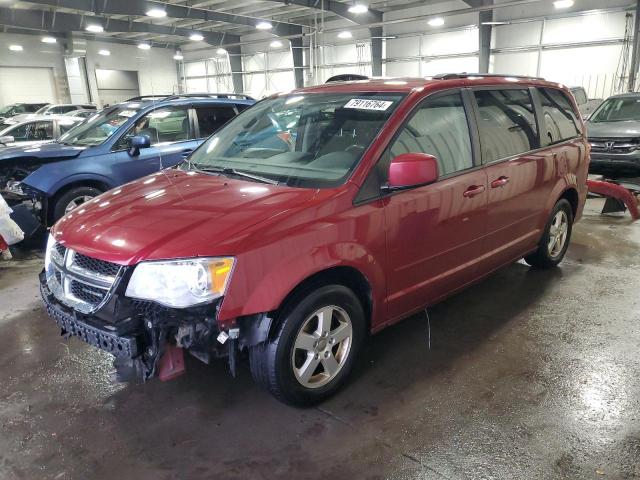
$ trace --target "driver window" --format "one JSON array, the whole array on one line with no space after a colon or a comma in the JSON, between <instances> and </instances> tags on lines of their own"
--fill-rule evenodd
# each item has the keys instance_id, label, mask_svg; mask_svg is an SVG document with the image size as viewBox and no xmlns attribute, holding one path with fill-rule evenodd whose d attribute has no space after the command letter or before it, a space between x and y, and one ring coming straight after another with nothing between
<instances>
[{"instance_id":1,"label":"driver window","mask_svg":"<svg viewBox=\"0 0 640 480\"><path fill-rule=\"evenodd\" d=\"M145 135L149 137L151 146L188 140L192 137L187 107L164 107L150 112L135 121L133 125L120 139L113 149L119 150L128 148L130 139L135 136L141 135Z\"/></svg>"}]
</instances>

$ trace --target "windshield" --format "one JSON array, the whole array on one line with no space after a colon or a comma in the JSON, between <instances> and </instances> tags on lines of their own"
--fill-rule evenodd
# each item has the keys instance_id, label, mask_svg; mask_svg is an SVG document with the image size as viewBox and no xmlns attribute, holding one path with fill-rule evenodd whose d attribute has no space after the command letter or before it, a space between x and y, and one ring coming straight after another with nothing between
<instances>
[{"instance_id":1,"label":"windshield","mask_svg":"<svg viewBox=\"0 0 640 480\"><path fill-rule=\"evenodd\" d=\"M588 121L595 123L625 121L640 121L640 97L619 97L607 99L592 116Z\"/></svg>"},{"instance_id":2,"label":"windshield","mask_svg":"<svg viewBox=\"0 0 640 480\"><path fill-rule=\"evenodd\" d=\"M401 94L352 93L346 94L325 94L313 93L275 97L260 102L243 113L211 137L192 154L184 168L218 171L227 170L224 174L233 174L232 170L268 179L288 185L314 188L337 186L344 182L392 113L403 98Z\"/></svg>"},{"instance_id":3,"label":"windshield","mask_svg":"<svg viewBox=\"0 0 640 480\"><path fill-rule=\"evenodd\" d=\"M84 122L71 129L59 138L59 142L67 145L86 146L95 146L104 142L120 128L127 120L138 112L138 109L132 108L126 105L106 109L101 113L91 117Z\"/></svg>"}]
</instances>

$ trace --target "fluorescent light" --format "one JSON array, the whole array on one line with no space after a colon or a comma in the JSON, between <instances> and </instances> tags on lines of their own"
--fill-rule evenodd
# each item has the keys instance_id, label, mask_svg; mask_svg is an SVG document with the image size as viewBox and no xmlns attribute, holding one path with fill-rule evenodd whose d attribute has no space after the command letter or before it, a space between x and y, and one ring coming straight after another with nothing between
<instances>
[{"instance_id":1,"label":"fluorescent light","mask_svg":"<svg viewBox=\"0 0 640 480\"><path fill-rule=\"evenodd\" d=\"M352 38L352 33L349 31L343 31L339 33L338 33L337 37L341 39L348 39Z\"/></svg>"},{"instance_id":2,"label":"fluorescent light","mask_svg":"<svg viewBox=\"0 0 640 480\"><path fill-rule=\"evenodd\" d=\"M220 56L227 54L227 50L221 47L217 49L216 52L217 55L222 55Z\"/></svg>"},{"instance_id":3,"label":"fluorescent light","mask_svg":"<svg viewBox=\"0 0 640 480\"><path fill-rule=\"evenodd\" d=\"M366 5L357 3L348 8L348 12L356 14L360 14L368 12L368 8Z\"/></svg>"},{"instance_id":4,"label":"fluorescent light","mask_svg":"<svg viewBox=\"0 0 640 480\"><path fill-rule=\"evenodd\" d=\"M98 54L104 56L108 56L110 55L110 51L106 49L102 49L98 51Z\"/></svg>"},{"instance_id":5,"label":"fluorescent light","mask_svg":"<svg viewBox=\"0 0 640 480\"><path fill-rule=\"evenodd\" d=\"M273 48L281 48L283 45L284 44L280 41L278 40L274 40L270 43L270 47Z\"/></svg>"},{"instance_id":6,"label":"fluorescent light","mask_svg":"<svg viewBox=\"0 0 640 480\"><path fill-rule=\"evenodd\" d=\"M154 7L147 10L146 15L150 17L161 18L166 17L167 15L166 11L164 9L156 7Z\"/></svg>"},{"instance_id":7,"label":"fluorescent light","mask_svg":"<svg viewBox=\"0 0 640 480\"><path fill-rule=\"evenodd\" d=\"M572 7L574 4L574 0L556 0L554 3L554 7L557 9L563 9Z\"/></svg>"},{"instance_id":8,"label":"fluorescent light","mask_svg":"<svg viewBox=\"0 0 640 480\"><path fill-rule=\"evenodd\" d=\"M489 21L485 22L481 22L482 25L490 25L494 26L501 25L505 25L509 24L509 22L503 21Z\"/></svg>"},{"instance_id":9,"label":"fluorescent light","mask_svg":"<svg viewBox=\"0 0 640 480\"><path fill-rule=\"evenodd\" d=\"M100 33L104 31L104 30L103 26L95 24L90 24L92 25L87 25L85 28L87 31L95 33Z\"/></svg>"},{"instance_id":10,"label":"fluorescent light","mask_svg":"<svg viewBox=\"0 0 640 480\"><path fill-rule=\"evenodd\" d=\"M19 51L23 51L23 47L20 45L11 45L7 48L9 48L9 50L18 52Z\"/></svg>"},{"instance_id":11,"label":"fluorescent light","mask_svg":"<svg viewBox=\"0 0 640 480\"><path fill-rule=\"evenodd\" d=\"M440 17L435 17L430 19L429 19L427 23L431 26L436 27L442 26L445 23L444 18Z\"/></svg>"},{"instance_id":12,"label":"fluorescent light","mask_svg":"<svg viewBox=\"0 0 640 480\"><path fill-rule=\"evenodd\" d=\"M183 60L183 56L181 52L180 51L176 51L175 55L173 57L174 60Z\"/></svg>"},{"instance_id":13,"label":"fluorescent light","mask_svg":"<svg viewBox=\"0 0 640 480\"><path fill-rule=\"evenodd\" d=\"M51 44L53 44L57 42L56 38L48 36L44 36L46 37L42 37L41 41L44 43Z\"/></svg>"},{"instance_id":14,"label":"fluorescent light","mask_svg":"<svg viewBox=\"0 0 640 480\"><path fill-rule=\"evenodd\" d=\"M139 45L138 43L138 48L142 50L147 50L151 49L151 45L148 43L140 43Z\"/></svg>"},{"instance_id":15,"label":"fluorescent light","mask_svg":"<svg viewBox=\"0 0 640 480\"><path fill-rule=\"evenodd\" d=\"M190 40L195 41L202 41L204 38L204 36L198 33L192 33L189 37Z\"/></svg>"},{"instance_id":16,"label":"fluorescent light","mask_svg":"<svg viewBox=\"0 0 640 480\"><path fill-rule=\"evenodd\" d=\"M271 23L270 22L262 21L257 24L256 25L256 29L263 30L268 30L272 28L273 27Z\"/></svg>"}]
</instances>

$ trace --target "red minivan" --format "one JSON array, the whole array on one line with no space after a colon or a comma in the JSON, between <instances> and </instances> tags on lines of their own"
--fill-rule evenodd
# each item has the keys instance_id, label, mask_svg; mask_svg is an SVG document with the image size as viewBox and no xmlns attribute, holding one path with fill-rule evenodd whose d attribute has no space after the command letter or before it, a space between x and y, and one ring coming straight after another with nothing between
<instances>
[{"instance_id":1,"label":"red minivan","mask_svg":"<svg viewBox=\"0 0 640 480\"><path fill-rule=\"evenodd\" d=\"M119 378L170 378L183 370L183 350L205 362L224 356L234 374L238 360L247 355L254 379L279 399L298 406L318 402L332 394L345 382L368 336L457 292L503 266L522 258L533 267L550 268L561 262L569 243L573 222L580 218L585 200L589 153L580 116L570 92L562 85L533 78L450 74L426 79L383 79L332 83L274 95L246 110L202 144L184 163L107 192L63 217L51 230L40 286L47 311L66 335L74 335L114 355Z\"/></svg>"}]
</instances>

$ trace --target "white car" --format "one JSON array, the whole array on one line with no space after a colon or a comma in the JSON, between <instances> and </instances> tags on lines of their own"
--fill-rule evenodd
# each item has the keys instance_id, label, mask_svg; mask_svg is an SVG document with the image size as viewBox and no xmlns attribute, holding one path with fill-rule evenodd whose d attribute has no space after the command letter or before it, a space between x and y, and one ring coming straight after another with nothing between
<instances>
[{"instance_id":1,"label":"white car","mask_svg":"<svg viewBox=\"0 0 640 480\"><path fill-rule=\"evenodd\" d=\"M45 116L37 115L33 115L28 118L17 123L7 124L0 124L0 148L12 146L26 146L53 141L72 127L85 120L79 117L71 117L60 115L49 115Z\"/></svg>"},{"instance_id":2,"label":"white car","mask_svg":"<svg viewBox=\"0 0 640 480\"><path fill-rule=\"evenodd\" d=\"M38 116L62 115L79 110L88 110L97 111L97 106L90 104L51 104L43 107L33 113L18 114L8 119L4 120L4 124L17 123L31 119Z\"/></svg>"}]
</instances>

